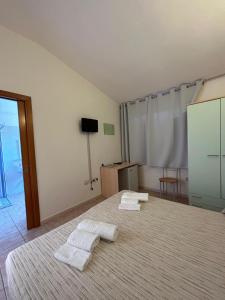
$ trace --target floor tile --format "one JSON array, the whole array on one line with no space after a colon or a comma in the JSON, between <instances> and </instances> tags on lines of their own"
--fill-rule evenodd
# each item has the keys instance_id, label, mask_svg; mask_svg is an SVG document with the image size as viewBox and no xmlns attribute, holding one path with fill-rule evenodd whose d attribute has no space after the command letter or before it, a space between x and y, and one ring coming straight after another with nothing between
<instances>
[{"instance_id":1,"label":"floor tile","mask_svg":"<svg viewBox=\"0 0 225 300\"><path fill-rule=\"evenodd\" d=\"M5 241L9 235L18 234L19 232L18 233L18 229L12 222L11 224L11 220L8 220L5 224L1 225L0 232L0 244L1 242L1 241Z\"/></svg>"},{"instance_id":2,"label":"floor tile","mask_svg":"<svg viewBox=\"0 0 225 300\"><path fill-rule=\"evenodd\" d=\"M7 209L0 209L0 223L2 219L6 216L8 216L8 214L6 210Z\"/></svg>"},{"instance_id":3,"label":"floor tile","mask_svg":"<svg viewBox=\"0 0 225 300\"><path fill-rule=\"evenodd\" d=\"M0 243L0 255L5 254L7 254L16 248L24 244L25 242L23 238L16 236L15 237L13 240L11 236L10 238L5 240L4 242Z\"/></svg>"},{"instance_id":4,"label":"floor tile","mask_svg":"<svg viewBox=\"0 0 225 300\"><path fill-rule=\"evenodd\" d=\"M27 242L44 234L49 231L44 227L46 226L40 226L40 227L32 229L33 230L20 231L22 235L24 240Z\"/></svg>"},{"instance_id":5,"label":"floor tile","mask_svg":"<svg viewBox=\"0 0 225 300\"><path fill-rule=\"evenodd\" d=\"M15 224L17 228L21 234L29 232L29 229L28 231L26 222L22 221L19 221Z\"/></svg>"},{"instance_id":6,"label":"floor tile","mask_svg":"<svg viewBox=\"0 0 225 300\"><path fill-rule=\"evenodd\" d=\"M12 206L11 206L6 209L11 218L16 225L19 222L24 222L25 225L26 223L26 211L25 204L24 193L21 193L16 195L10 196L8 197L12 204Z\"/></svg>"},{"instance_id":7,"label":"floor tile","mask_svg":"<svg viewBox=\"0 0 225 300\"><path fill-rule=\"evenodd\" d=\"M0 227L1 225L0 229L1 231L5 229L7 227L5 226L14 225L13 221L12 220L7 212L8 211L3 211L2 213L1 211L0 220Z\"/></svg>"}]
</instances>

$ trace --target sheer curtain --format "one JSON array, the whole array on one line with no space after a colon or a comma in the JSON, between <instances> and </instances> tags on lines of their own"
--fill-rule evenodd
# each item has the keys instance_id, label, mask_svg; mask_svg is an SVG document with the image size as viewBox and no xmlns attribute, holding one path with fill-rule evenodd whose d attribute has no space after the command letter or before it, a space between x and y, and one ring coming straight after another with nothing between
<instances>
[{"instance_id":1,"label":"sheer curtain","mask_svg":"<svg viewBox=\"0 0 225 300\"><path fill-rule=\"evenodd\" d=\"M129 136L130 156L130 160L133 161L137 162L141 164L145 164L146 162L146 131L147 103L147 99L143 99L135 102L132 102L128 103L128 118Z\"/></svg>"},{"instance_id":2,"label":"sheer curtain","mask_svg":"<svg viewBox=\"0 0 225 300\"><path fill-rule=\"evenodd\" d=\"M120 122L121 140L121 149L122 161L130 161L130 153L129 138L128 119L128 110L127 103L122 103L120 106Z\"/></svg>"},{"instance_id":3,"label":"sheer curtain","mask_svg":"<svg viewBox=\"0 0 225 300\"><path fill-rule=\"evenodd\" d=\"M121 104L120 109L121 131L122 159L128 161L135 161L152 167L187 168L187 105L191 103L197 96L202 86L202 79L191 84L183 84L178 88L173 88L163 93L158 93L155 97L150 96L138 101L125 103Z\"/></svg>"},{"instance_id":4,"label":"sheer curtain","mask_svg":"<svg viewBox=\"0 0 225 300\"><path fill-rule=\"evenodd\" d=\"M147 165L154 167L185 168L187 167L187 105L192 103L192 102L196 97L199 92L202 85L202 81L198 81L193 84L184 84L179 87L181 88L174 88L165 93L162 93L153 99L149 97L147 113L146 137L147 151Z\"/></svg>"}]
</instances>

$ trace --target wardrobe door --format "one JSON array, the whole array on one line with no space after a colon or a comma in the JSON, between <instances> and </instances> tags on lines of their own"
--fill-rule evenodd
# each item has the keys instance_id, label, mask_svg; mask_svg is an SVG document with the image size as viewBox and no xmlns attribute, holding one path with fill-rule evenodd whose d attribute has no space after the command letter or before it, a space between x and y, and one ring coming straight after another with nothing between
<instances>
[{"instance_id":1,"label":"wardrobe door","mask_svg":"<svg viewBox=\"0 0 225 300\"><path fill-rule=\"evenodd\" d=\"M188 157L189 179L189 193L200 197L202 195L210 196L216 198L220 198L220 99L211 101L203 103L196 104L188 106Z\"/></svg>"},{"instance_id":2,"label":"wardrobe door","mask_svg":"<svg viewBox=\"0 0 225 300\"><path fill-rule=\"evenodd\" d=\"M225 199L225 98L222 98L221 101L221 186L222 198Z\"/></svg>"}]
</instances>

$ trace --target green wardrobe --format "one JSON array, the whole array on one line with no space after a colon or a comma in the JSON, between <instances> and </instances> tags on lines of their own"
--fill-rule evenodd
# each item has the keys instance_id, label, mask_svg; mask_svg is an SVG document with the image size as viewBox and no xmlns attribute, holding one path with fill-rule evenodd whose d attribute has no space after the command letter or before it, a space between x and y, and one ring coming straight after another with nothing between
<instances>
[{"instance_id":1,"label":"green wardrobe","mask_svg":"<svg viewBox=\"0 0 225 300\"><path fill-rule=\"evenodd\" d=\"M190 204L201 207L218 211L221 211L225 206L225 98L221 98L188 106L188 159L189 181L189 196Z\"/></svg>"}]
</instances>

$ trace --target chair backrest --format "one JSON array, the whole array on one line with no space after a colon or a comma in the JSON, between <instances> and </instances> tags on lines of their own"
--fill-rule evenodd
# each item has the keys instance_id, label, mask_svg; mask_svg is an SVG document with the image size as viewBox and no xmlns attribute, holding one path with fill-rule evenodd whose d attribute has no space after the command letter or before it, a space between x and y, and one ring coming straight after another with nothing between
<instances>
[{"instance_id":1,"label":"chair backrest","mask_svg":"<svg viewBox=\"0 0 225 300\"><path fill-rule=\"evenodd\" d=\"M163 177L169 177L176 178L178 181L180 178L180 169L178 168L163 168ZM175 171L175 177L173 176L168 176L168 171Z\"/></svg>"}]
</instances>

